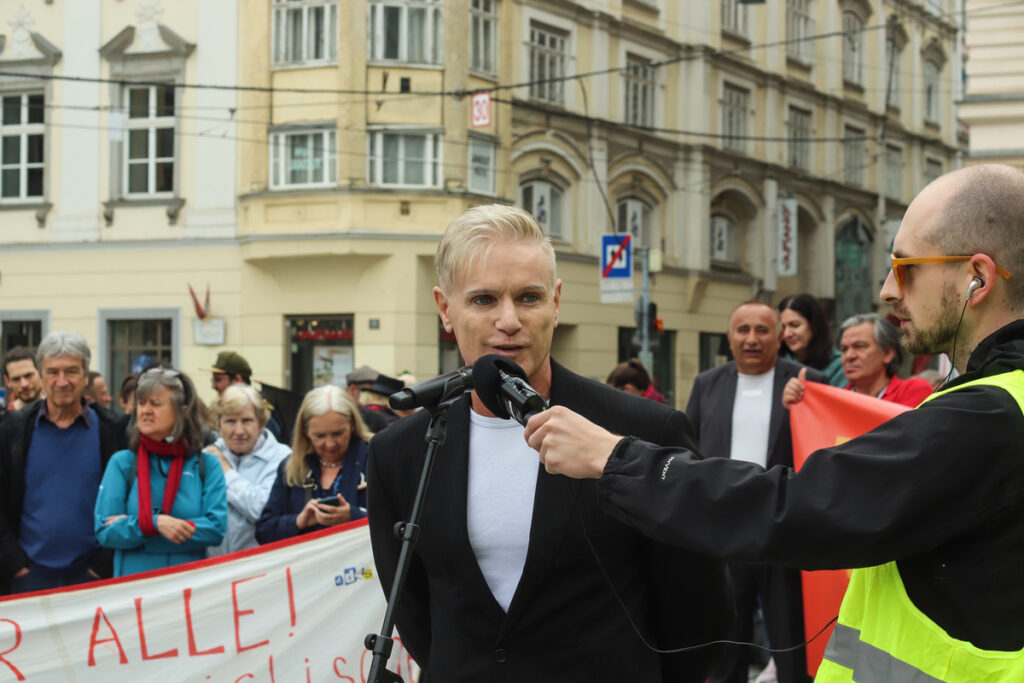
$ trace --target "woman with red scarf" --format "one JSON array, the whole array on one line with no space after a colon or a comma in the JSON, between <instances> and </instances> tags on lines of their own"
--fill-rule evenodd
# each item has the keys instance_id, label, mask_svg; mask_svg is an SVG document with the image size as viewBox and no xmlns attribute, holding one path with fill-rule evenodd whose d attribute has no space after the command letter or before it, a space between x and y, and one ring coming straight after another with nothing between
<instances>
[{"instance_id":1,"label":"woman with red scarf","mask_svg":"<svg viewBox=\"0 0 1024 683\"><path fill-rule=\"evenodd\" d=\"M215 456L202 452L203 434L194 387L186 375L170 369L154 368L141 374L137 382L135 415L129 429L131 449L117 452L111 457L102 480L95 508L95 530L100 545L115 549L114 577L177 565L205 558L207 546L217 546L223 539L227 524L226 486L222 470Z\"/></svg>"}]
</instances>

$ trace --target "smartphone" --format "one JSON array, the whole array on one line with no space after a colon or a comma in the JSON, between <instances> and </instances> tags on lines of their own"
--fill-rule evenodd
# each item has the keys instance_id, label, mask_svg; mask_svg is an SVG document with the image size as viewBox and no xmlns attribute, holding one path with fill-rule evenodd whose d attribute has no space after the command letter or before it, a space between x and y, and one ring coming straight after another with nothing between
<instances>
[{"instance_id":1,"label":"smartphone","mask_svg":"<svg viewBox=\"0 0 1024 683\"><path fill-rule=\"evenodd\" d=\"M340 504L337 496L326 496L328 497L321 498L317 500L317 503L324 505L339 506Z\"/></svg>"}]
</instances>

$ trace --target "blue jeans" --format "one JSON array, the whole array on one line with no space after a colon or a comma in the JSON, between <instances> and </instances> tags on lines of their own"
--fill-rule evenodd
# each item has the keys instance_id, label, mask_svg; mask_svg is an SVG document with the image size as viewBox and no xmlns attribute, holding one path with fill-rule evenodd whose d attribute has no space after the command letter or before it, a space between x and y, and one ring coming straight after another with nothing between
<instances>
[{"instance_id":1,"label":"blue jeans","mask_svg":"<svg viewBox=\"0 0 1024 683\"><path fill-rule=\"evenodd\" d=\"M29 572L19 577L12 578L10 584L10 594L26 593L81 584L99 580L87 568L83 568L56 575L52 574L43 574L30 568Z\"/></svg>"}]
</instances>

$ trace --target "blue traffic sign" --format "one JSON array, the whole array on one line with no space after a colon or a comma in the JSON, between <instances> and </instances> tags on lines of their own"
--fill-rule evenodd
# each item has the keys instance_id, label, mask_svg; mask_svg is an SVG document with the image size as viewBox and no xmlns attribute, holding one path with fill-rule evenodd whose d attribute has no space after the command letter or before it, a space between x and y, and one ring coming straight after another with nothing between
<instances>
[{"instance_id":1,"label":"blue traffic sign","mask_svg":"<svg viewBox=\"0 0 1024 683\"><path fill-rule=\"evenodd\" d=\"M601 265L601 279L619 279L632 278L632 235L627 233L602 234Z\"/></svg>"}]
</instances>

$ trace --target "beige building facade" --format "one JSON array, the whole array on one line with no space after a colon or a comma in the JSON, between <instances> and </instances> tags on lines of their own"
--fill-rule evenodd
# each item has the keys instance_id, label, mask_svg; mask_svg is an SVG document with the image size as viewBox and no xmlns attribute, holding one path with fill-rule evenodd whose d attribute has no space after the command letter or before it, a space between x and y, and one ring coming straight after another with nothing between
<instances>
[{"instance_id":1,"label":"beige building facade","mask_svg":"<svg viewBox=\"0 0 1024 683\"><path fill-rule=\"evenodd\" d=\"M1004 163L1024 169L1024 44L1020 41L1024 32L1024 6L992 0L966 0L966 48L964 97L959 106L960 117L969 129L970 139L969 151L964 160L965 165L984 163Z\"/></svg>"},{"instance_id":2,"label":"beige building facade","mask_svg":"<svg viewBox=\"0 0 1024 683\"><path fill-rule=\"evenodd\" d=\"M603 379L618 360L636 355L633 303L601 304L599 268L601 235L621 229L661 256L651 293L664 326L654 355L661 390L682 407L695 374L719 361L729 310L742 301L808 290L826 300L838 316L870 309L887 268L888 245L907 203L931 177L956 167L958 144L952 85L958 73L958 30L949 7L908 1L770 0L760 5L634 0L534 2L515 0L241 0L231 3L95 0L24 7L2 0L0 18L6 25L0 57L0 75L5 152L0 217L0 322L5 348L57 328L79 329L95 346L95 364L114 386L140 355L162 357L197 375L225 347L248 357L259 380L298 391L341 378L354 365L427 377L458 365L454 341L442 334L433 305L433 254L444 225L472 204L497 201L518 203L537 215L554 241L564 286L553 356L579 373ZM474 126L472 92L490 92L489 122ZM208 320L199 320L188 285L202 304L209 286Z\"/></svg>"}]
</instances>

